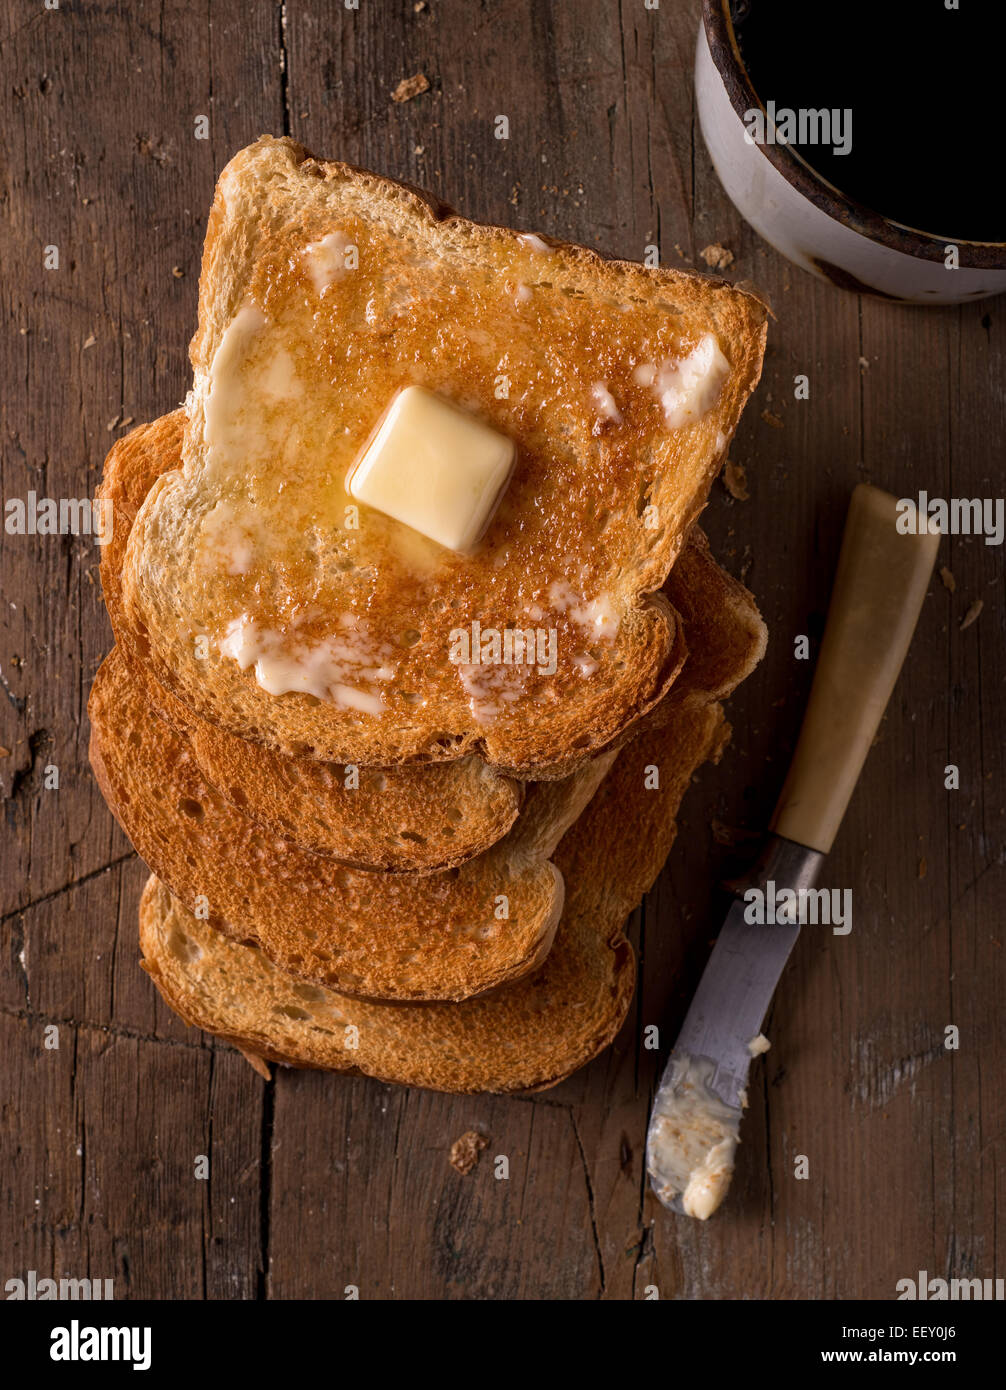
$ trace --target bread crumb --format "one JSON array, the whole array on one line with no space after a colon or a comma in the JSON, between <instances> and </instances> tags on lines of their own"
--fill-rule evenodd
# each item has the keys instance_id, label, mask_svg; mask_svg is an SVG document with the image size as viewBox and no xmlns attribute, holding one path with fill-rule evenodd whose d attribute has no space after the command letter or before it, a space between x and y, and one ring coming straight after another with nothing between
<instances>
[{"instance_id":1,"label":"bread crumb","mask_svg":"<svg viewBox=\"0 0 1006 1390\"><path fill-rule=\"evenodd\" d=\"M940 578L945 588L952 593L956 591L956 582L952 572L947 566L942 566L939 571Z\"/></svg>"},{"instance_id":2,"label":"bread crumb","mask_svg":"<svg viewBox=\"0 0 1006 1390\"><path fill-rule=\"evenodd\" d=\"M739 501L749 500L750 496L746 480L746 469L741 465L727 460L723 469L722 480L731 497Z\"/></svg>"},{"instance_id":3,"label":"bread crumb","mask_svg":"<svg viewBox=\"0 0 1006 1390\"><path fill-rule=\"evenodd\" d=\"M467 1175L475 1168L479 1160L479 1154L487 1145L488 1139L476 1131L468 1131L455 1141L451 1146L449 1162L461 1175Z\"/></svg>"},{"instance_id":4,"label":"bread crumb","mask_svg":"<svg viewBox=\"0 0 1006 1390\"><path fill-rule=\"evenodd\" d=\"M727 248L717 243L713 243L702 249L699 254L708 266L715 269L727 269L734 261L734 254Z\"/></svg>"},{"instance_id":5,"label":"bread crumb","mask_svg":"<svg viewBox=\"0 0 1006 1390\"><path fill-rule=\"evenodd\" d=\"M927 874L927 858L923 856L919 861L918 868L918 877L920 880L926 878Z\"/></svg>"},{"instance_id":6,"label":"bread crumb","mask_svg":"<svg viewBox=\"0 0 1006 1390\"><path fill-rule=\"evenodd\" d=\"M417 73L411 77L402 79L391 94L392 102L403 103L429 90L430 84L424 73Z\"/></svg>"},{"instance_id":7,"label":"bread crumb","mask_svg":"<svg viewBox=\"0 0 1006 1390\"><path fill-rule=\"evenodd\" d=\"M183 278L185 273L182 267L175 265L172 269L172 276L177 279Z\"/></svg>"},{"instance_id":8,"label":"bread crumb","mask_svg":"<svg viewBox=\"0 0 1006 1390\"><path fill-rule=\"evenodd\" d=\"M870 365L869 361L866 357L861 355L858 359L858 364L862 373L868 370Z\"/></svg>"},{"instance_id":9,"label":"bread crumb","mask_svg":"<svg viewBox=\"0 0 1006 1390\"><path fill-rule=\"evenodd\" d=\"M770 1050L771 1044L764 1034L760 1032L750 1039L747 1045L747 1050L752 1058L762 1055Z\"/></svg>"},{"instance_id":10,"label":"bread crumb","mask_svg":"<svg viewBox=\"0 0 1006 1390\"><path fill-rule=\"evenodd\" d=\"M239 1047L238 1050L255 1071L267 1081L271 1080L271 1071L265 1060L258 1054L244 1048Z\"/></svg>"},{"instance_id":11,"label":"bread crumb","mask_svg":"<svg viewBox=\"0 0 1006 1390\"><path fill-rule=\"evenodd\" d=\"M421 13L427 9L427 0L416 0L413 6L414 13Z\"/></svg>"},{"instance_id":12,"label":"bread crumb","mask_svg":"<svg viewBox=\"0 0 1006 1390\"><path fill-rule=\"evenodd\" d=\"M117 415L107 423L106 428L108 432L114 431L119 424L120 416Z\"/></svg>"},{"instance_id":13,"label":"bread crumb","mask_svg":"<svg viewBox=\"0 0 1006 1390\"><path fill-rule=\"evenodd\" d=\"M94 346L96 342L95 334L91 333L83 344L83 349L85 350Z\"/></svg>"},{"instance_id":14,"label":"bread crumb","mask_svg":"<svg viewBox=\"0 0 1006 1390\"><path fill-rule=\"evenodd\" d=\"M11 749L0 745L0 758L5 758L11 756Z\"/></svg>"},{"instance_id":15,"label":"bread crumb","mask_svg":"<svg viewBox=\"0 0 1006 1390\"><path fill-rule=\"evenodd\" d=\"M960 630L963 631L977 621L984 607L984 602L980 599L976 599L969 607L960 625Z\"/></svg>"},{"instance_id":16,"label":"bread crumb","mask_svg":"<svg viewBox=\"0 0 1006 1390\"><path fill-rule=\"evenodd\" d=\"M781 417L777 414L766 409L761 412L761 419L774 428L779 429L784 429L784 423Z\"/></svg>"}]
</instances>

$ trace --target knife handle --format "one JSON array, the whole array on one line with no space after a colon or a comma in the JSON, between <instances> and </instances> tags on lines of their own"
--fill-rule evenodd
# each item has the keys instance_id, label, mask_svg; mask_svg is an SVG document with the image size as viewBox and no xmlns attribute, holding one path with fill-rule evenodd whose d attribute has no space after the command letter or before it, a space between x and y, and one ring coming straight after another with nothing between
<instances>
[{"instance_id":1,"label":"knife handle","mask_svg":"<svg viewBox=\"0 0 1006 1390\"><path fill-rule=\"evenodd\" d=\"M800 735L771 826L776 834L825 854L830 849L905 658L931 575L939 543L939 532L927 529L923 534L898 533L897 498L870 485L860 484L853 490L824 635ZM917 526L926 527L926 518L918 515Z\"/></svg>"}]
</instances>

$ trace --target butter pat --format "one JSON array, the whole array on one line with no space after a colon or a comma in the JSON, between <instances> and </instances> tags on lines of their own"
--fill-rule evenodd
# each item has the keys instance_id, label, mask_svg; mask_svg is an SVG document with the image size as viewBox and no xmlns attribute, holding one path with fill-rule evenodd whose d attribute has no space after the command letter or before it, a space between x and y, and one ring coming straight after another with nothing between
<instances>
[{"instance_id":1,"label":"butter pat","mask_svg":"<svg viewBox=\"0 0 1006 1390\"><path fill-rule=\"evenodd\" d=\"M512 441L438 396L420 387L406 387L396 396L347 483L351 496L452 550L469 551L483 535L512 472L516 449Z\"/></svg>"}]
</instances>

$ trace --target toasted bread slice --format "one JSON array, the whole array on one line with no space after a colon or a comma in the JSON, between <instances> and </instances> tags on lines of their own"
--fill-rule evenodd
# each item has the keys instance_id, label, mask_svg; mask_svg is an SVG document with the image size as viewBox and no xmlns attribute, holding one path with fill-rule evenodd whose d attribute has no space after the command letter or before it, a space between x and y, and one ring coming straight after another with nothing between
<instances>
[{"instance_id":1,"label":"toasted bread slice","mask_svg":"<svg viewBox=\"0 0 1006 1390\"><path fill-rule=\"evenodd\" d=\"M277 968L258 950L234 942L192 916L154 876L148 881L139 910L143 964L168 1005L187 1022L234 1044L258 1067L260 1058L294 1066L368 1075L386 1081L452 1092L509 1092L549 1088L589 1061L613 1040L627 1012L634 986L635 958L623 931L626 917L655 879L675 837L677 808L697 766L719 754L728 734L719 705L690 700L678 703L662 729L648 731L624 749L596 796L559 845L556 858L570 887L554 947L538 973L484 997L453 1004L395 1007L358 1001L302 983ZM645 769L654 764L660 768L660 789L644 790Z\"/></svg>"},{"instance_id":2,"label":"toasted bread slice","mask_svg":"<svg viewBox=\"0 0 1006 1390\"><path fill-rule=\"evenodd\" d=\"M92 768L110 808L142 857L188 907L239 940L253 941L280 967L308 981L366 997L393 1000L457 1000L482 992L531 971L543 960L552 943L563 900L563 881L548 856L595 790L615 755L601 755L564 780L534 785L513 830L489 851L457 869L431 875L374 873L347 867L269 834L230 805L204 781L187 739L158 717L148 698L145 673L115 648L97 672L89 699Z\"/></svg>"},{"instance_id":3,"label":"toasted bread slice","mask_svg":"<svg viewBox=\"0 0 1006 1390\"><path fill-rule=\"evenodd\" d=\"M474 755L456 762L358 771L308 758L289 759L248 743L201 719L149 678L145 688L154 707L187 741L204 778L221 796L263 827L303 848L363 868L424 872L460 865L495 844L514 823L523 795L523 784L495 773ZM723 700L764 654L765 630L750 593L718 566L697 526L664 585L664 592L696 638L678 687L692 686ZM107 457L99 495L113 504L115 520L111 542L103 548L101 571L104 595L117 641L126 654L135 651L120 603L120 568L133 519L156 478L178 465L184 416L180 409L119 439Z\"/></svg>"},{"instance_id":4,"label":"toasted bread slice","mask_svg":"<svg viewBox=\"0 0 1006 1390\"><path fill-rule=\"evenodd\" d=\"M768 632L751 592L725 570L714 559L704 532L696 526L665 584L664 592L680 616L688 640L688 654L682 673L673 690L673 700L665 702L669 711L679 699L695 695L701 700L724 700L750 675L765 653ZM651 717L660 716L660 706Z\"/></svg>"},{"instance_id":5,"label":"toasted bread slice","mask_svg":"<svg viewBox=\"0 0 1006 1390\"><path fill-rule=\"evenodd\" d=\"M560 775L612 743L665 693L680 665L673 612L658 591L684 543L760 370L767 312L756 298L719 280L603 259L588 251L469 222L419 192L342 164L319 162L291 140L264 137L232 159L218 182L205 244L182 468L159 479L141 508L128 544L122 591L128 624L158 680L210 721L283 753L373 766L481 754L493 767L520 776ZM472 553L457 555L348 497L346 478L394 395L418 384L472 413L516 443L517 464L490 526ZM482 630L555 632L557 661L496 667L458 661L457 633Z\"/></svg>"},{"instance_id":6,"label":"toasted bread slice","mask_svg":"<svg viewBox=\"0 0 1006 1390\"><path fill-rule=\"evenodd\" d=\"M339 867L284 840L272 839L206 786L184 737L152 715L144 697L145 674L116 650L98 673L91 696L92 761L107 799L140 853L191 909L202 897L215 925L243 940L255 940L283 969L342 991L380 998L460 998L532 969L550 946L561 886L547 859L558 835L586 802L612 757L603 754L564 782L534 784L514 829L496 847L454 872L432 876L367 874ZM669 697L644 722L652 730L727 693L751 671L764 650L765 629L747 591L719 569L704 545L689 546L688 587L693 620L703 644ZM510 920L496 920L499 894L509 897Z\"/></svg>"},{"instance_id":7,"label":"toasted bread slice","mask_svg":"<svg viewBox=\"0 0 1006 1390\"><path fill-rule=\"evenodd\" d=\"M419 872L455 867L483 852L504 836L516 819L523 797L523 783L496 773L474 755L449 763L374 769L324 763L310 758L286 758L262 746L255 746L201 719L168 691L150 679L144 689L161 716L188 739L191 751L206 781L227 800L270 831L294 841L301 848L365 868ZM177 410L150 424L140 426L116 442L106 460L99 496L113 504L113 539L102 549L101 574L104 597L118 645L138 663L137 644L122 611L120 581L122 561L135 516L158 477L180 465L184 411Z\"/></svg>"}]
</instances>

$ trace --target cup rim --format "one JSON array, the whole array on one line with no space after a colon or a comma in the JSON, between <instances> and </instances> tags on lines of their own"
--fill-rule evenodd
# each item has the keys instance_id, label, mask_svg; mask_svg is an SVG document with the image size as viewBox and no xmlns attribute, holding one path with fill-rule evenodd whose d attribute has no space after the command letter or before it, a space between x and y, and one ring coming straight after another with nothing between
<instances>
[{"instance_id":1,"label":"cup rim","mask_svg":"<svg viewBox=\"0 0 1006 1390\"><path fill-rule=\"evenodd\" d=\"M809 165L790 145L758 143L754 145L792 187L826 215L874 242L917 259L944 261L947 244L958 247L961 268L999 270L1006 269L1006 242L985 242L941 236L899 224L845 195ZM702 0L702 23L714 65L722 80L732 107L740 120L755 106L764 113L766 109L750 78L741 57L729 9L729 0Z\"/></svg>"}]
</instances>

